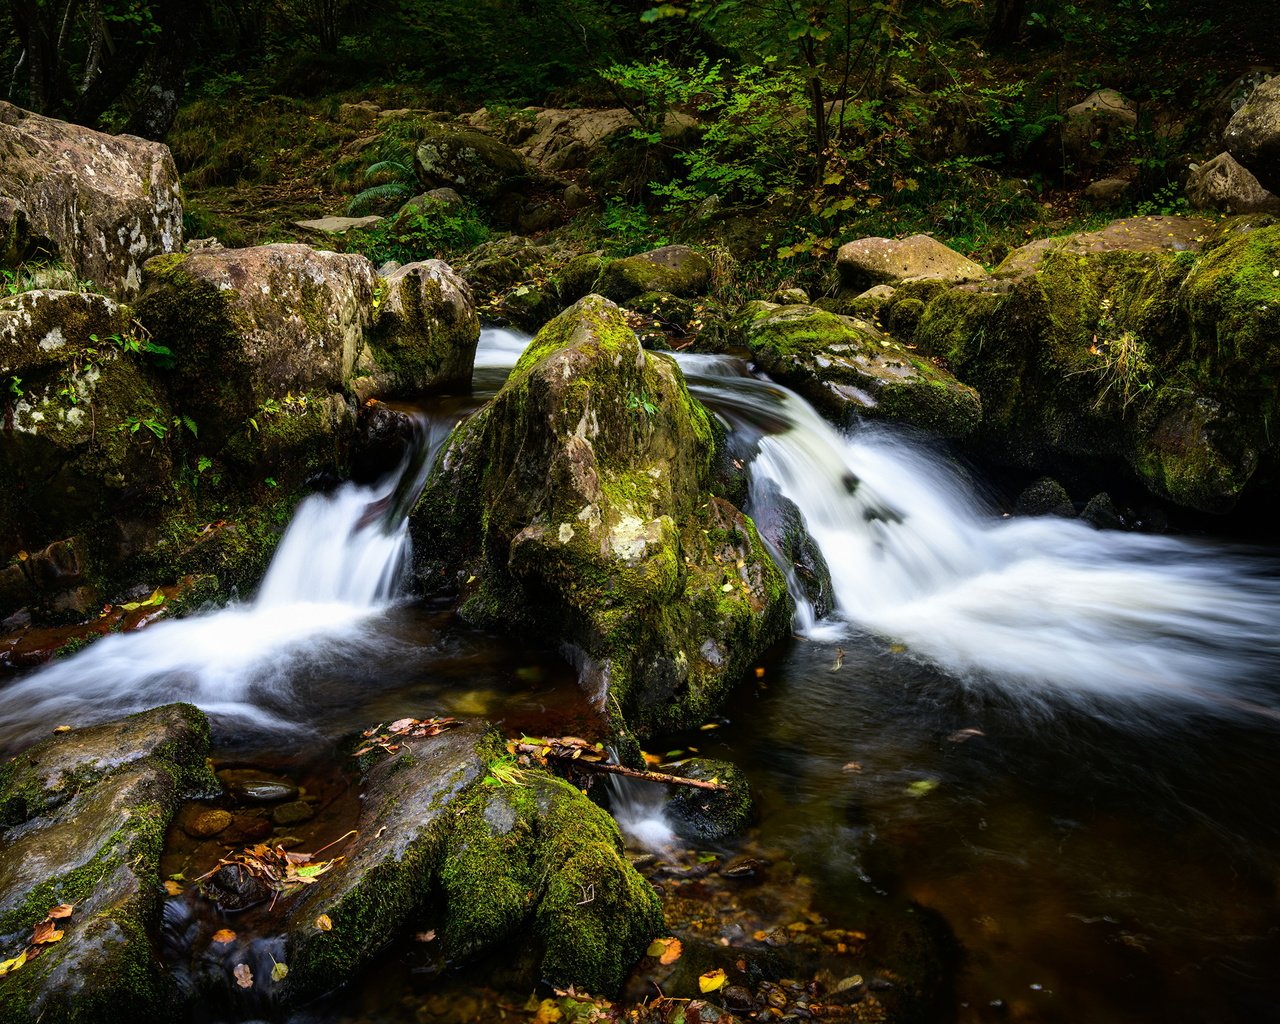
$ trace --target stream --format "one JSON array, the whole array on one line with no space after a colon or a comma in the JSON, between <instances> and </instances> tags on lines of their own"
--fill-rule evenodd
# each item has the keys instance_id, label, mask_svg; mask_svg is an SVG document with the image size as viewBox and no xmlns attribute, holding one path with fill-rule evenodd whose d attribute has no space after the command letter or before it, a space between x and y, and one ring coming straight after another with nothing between
<instances>
[{"instance_id":1,"label":"stream","mask_svg":"<svg viewBox=\"0 0 1280 1024\"><path fill-rule=\"evenodd\" d=\"M1280 1011L1280 587L1278 554L1200 538L1097 530L1079 520L1004 517L962 466L902 428L868 424L841 435L798 397L728 356L678 356L695 394L726 422L735 454L750 465L754 505L779 492L797 505L831 570L834 610L821 618L797 588L796 640L773 652L711 728L655 741L655 751L689 750L734 761L751 777L759 819L749 844L796 866L837 928L929 908L944 920L959 948L956 989L943 1020L1051 1022L1260 1021ZM378 484L309 497L300 507L254 600L106 639L0 689L0 750L46 735L52 722L86 724L170 701L191 700L213 716L216 757L304 775L321 771L337 740L354 727L403 715L482 714L511 732L592 734L600 726L556 651L460 627L446 609L404 599L398 584L409 553L405 516L451 426L497 390L528 338L487 328L476 360L475 395L421 412L419 457ZM630 787L617 792L615 810L632 841L663 858L673 843L659 808ZM300 1022L437 1019L382 1006L372 1017L358 992L295 1017Z\"/></svg>"}]
</instances>

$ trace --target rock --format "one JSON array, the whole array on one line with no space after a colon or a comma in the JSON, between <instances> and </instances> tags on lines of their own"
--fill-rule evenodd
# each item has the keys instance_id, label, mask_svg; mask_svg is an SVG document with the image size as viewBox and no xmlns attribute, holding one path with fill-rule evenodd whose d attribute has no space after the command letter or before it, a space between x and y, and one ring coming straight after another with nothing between
<instances>
[{"instance_id":1,"label":"rock","mask_svg":"<svg viewBox=\"0 0 1280 1024\"><path fill-rule=\"evenodd\" d=\"M451 389L465 391L469 389L480 327L468 284L451 266L437 259L402 266L380 280L381 298L376 315L369 355L376 367L377 395L419 395Z\"/></svg>"},{"instance_id":2,"label":"rock","mask_svg":"<svg viewBox=\"0 0 1280 1024\"><path fill-rule=\"evenodd\" d=\"M1129 142L1138 120L1136 107L1121 94L1111 89L1102 89L1092 93L1083 101L1068 108L1064 115L1061 134L1063 149L1074 171L1079 174L1104 164Z\"/></svg>"},{"instance_id":3,"label":"rock","mask_svg":"<svg viewBox=\"0 0 1280 1024\"><path fill-rule=\"evenodd\" d=\"M288 828L307 822L315 816L315 808L305 800L295 800L280 804L273 808L271 816L273 824L282 828Z\"/></svg>"},{"instance_id":4,"label":"rock","mask_svg":"<svg viewBox=\"0 0 1280 1024\"><path fill-rule=\"evenodd\" d=\"M73 915L57 922L65 937L0 981L0 1000L6 1020L72 1020L115 1021L171 1019L175 992L171 977L161 969L152 936L159 922L161 885L158 868L165 830L182 799L207 794L213 781L205 764L209 738L206 718L190 705L169 705L115 722L54 736L19 754L0 769L0 948L17 953L52 906L72 903Z\"/></svg>"},{"instance_id":5,"label":"rock","mask_svg":"<svg viewBox=\"0 0 1280 1024\"><path fill-rule=\"evenodd\" d=\"M146 289L137 306L139 319L153 335L164 338L174 354L171 391L177 403L198 423L202 448L227 460L231 467L272 467L266 471L284 481L298 481L333 464L354 430L354 413L344 395L371 327L374 275L372 266L363 256L319 251L303 245L275 244L244 249L225 249L159 257L146 264Z\"/></svg>"},{"instance_id":6,"label":"rock","mask_svg":"<svg viewBox=\"0 0 1280 1024\"><path fill-rule=\"evenodd\" d=\"M307 231L324 235L339 234L344 234L352 230L368 228L382 222L385 218L374 215L359 217L331 216L317 219L293 221L295 226Z\"/></svg>"},{"instance_id":7,"label":"rock","mask_svg":"<svg viewBox=\"0 0 1280 1024\"><path fill-rule=\"evenodd\" d=\"M482 203L491 203L501 195L514 191L528 176L528 168L523 157L502 143L478 131L451 125L434 123L424 126L424 133L415 151L414 166L417 177L425 189L452 188L464 196Z\"/></svg>"},{"instance_id":8,"label":"rock","mask_svg":"<svg viewBox=\"0 0 1280 1024\"><path fill-rule=\"evenodd\" d=\"M544 263L552 255L548 248L536 245L522 236L511 236L479 245L457 263L457 269L470 286L478 302L506 292L531 275L534 269Z\"/></svg>"},{"instance_id":9,"label":"rock","mask_svg":"<svg viewBox=\"0 0 1280 1024\"><path fill-rule=\"evenodd\" d=\"M780 289L771 300L780 305L809 305L810 297L804 289L797 287Z\"/></svg>"},{"instance_id":10,"label":"rock","mask_svg":"<svg viewBox=\"0 0 1280 1024\"><path fill-rule=\"evenodd\" d=\"M539 331L498 395L454 433L411 519L418 586L434 588L454 579L466 579L460 613L466 620L523 630L575 650L581 684L620 729L627 722L645 730L701 722L758 654L787 630L791 610L784 580L766 553L750 519L708 491L717 448L711 419L689 392L673 360L643 352L619 308L595 294L582 300Z\"/></svg>"},{"instance_id":11,"label":"rock","mask_svg":"<svg viewBox=\"0 0 1280 1024\"><path fill-rule=\"evenodd\" d=\"M749 784L744 774L730 762L706 758L693 758L682 767L679 772L683 777L707 782L716 781L726 786L727 790L717 791L679 786L667 804L666 809L678 834L693 843L717 843L743 832L750 822L752 806Z\"/></svg>"},{"instance_id":12,"label":"rock","mask_svg":"<svg viewBox=\"0 0 1280 1024\"><path fill-rule=\"evenodd\" d=\"M1214 225L1211 221L1197 217L1161 216L1142 216L1119 219L1098 230L1034 241L1011 251L993 273L998 276L1017 276L1035 271L1047 252L1064 252L1078 254L1118 251L1131 252L1197 252L1213 234Z\"/></svg>"},{"instance_id":13,"label":"rock","mask_svg":"<svg viewBox=\"0 0 1280 1024\"><path fill-rule=\"evenodd\" d=\"M519 141L519 151L545 171L554 173L586 167L614 137L637 129L637 122L630 112L623 108L602 109L588 108L564 109L544 108L533 111L533 121L527 133ZM667 113L662 134L668 140L677 138L697 122L687 115L675 111Z\"/></svg>"},{"instance_id":14,"label":"rock","mask_svg":"<svg viewBox=\"0 0 1280 1024\"><path fill-rule=\"evenodd\" d=\"M779 381L799 391L825 415L842 424L862 415L899 420L948 436L961 436L972 431L982 418L982 405L977 392L954 379L950 374L907 349L866 322L808 306L778 306L752 302L739 316L737 327L757 366Z\"/></svg>"},{"instance_id":15,"label":"rock","mask_svg":"<svg viewBox=\"0 0 1280 1024\"><path fill-rule=\"evenodd\" d=\"M376 756L364 780L359 843L351 846L342 870L326 873L300 896L289 920L286 996L294 1004L332 989L376 955L406 924L428 911L440 915L434 921L446 954L454 962L477 955L524 932L530 936L520 946L531 951L533 978L610 994L662 925L661 907L654 892L623 859L621 837L611 819L568 784L532 769L517 786L480 786L490 761L505 752L500 740L477 723L430 738L407 741L397 757ZM323 913L331 919L332 930L321 931L312 924Z\"/></svg>"},{"instance_id":16,"label":"rock","mask_svg":"<svg viewBox=\"0 0 1280 1024\"><path fill-rule=\"evenodd\" d=\"M221 769L217 774L218 779L235 801L242 804L268 804L296 800L299 792L297 786L288 779L253 768Z\"/></svg>"},{"instance_id":17,"label":"rock","mask_svg":"<svg viewBox=\"0 0 1280 1024\"><path fill-rule=\"evenodd\" d=\"M1080 515L1081 519L1098 529L1123 529L1126 524L1123 516L1117 508L1109 495L1105 492L1100 492L1092 497L1085 506Z\"/></svg>"},{"instance_id":18,"label":"rock","mask_svg":"<svg viewBox=\"0 0 1280 1024\"><path fill-rule=\"evenodd\" d=\"M571 211L576 211L589 207L594 203L589 191L576 183L572 183L565 188L562 198L565 208Z\"/></svg>"},{"instance_id":19,"label":"rock","mask_svg":"<svg viewBox=\"0 0 1280 1024\"><path fill-rule=\"evenodd\" d=\"M829 567L820 548L810 535L802 514L794 502L784 496L773 481L756 481L751 497L753 513L761 535L792 568L795 583L811 606L813 617L818 620L829 614L834 606L832 581Z\"/></svg>"},{"instance_id":20,"label":"rock","mask_svg":"<svg viewBox=\"0 0 1280 1024\"><path fill-rule=\"evenodd\" d=\"M222 809L205 809L189 815L182 824L183 831L189 836L198 839L206 839L214 837L225 831L231 826L233 818L230 812Z\"/></svg>"},{"instance_id":21,"label":"rock","mask_svg":"<svg viewBox=\"0 0 1280 1024\"><path fill-rule=\"evenodd\" d=\"M1015 514L1026 516L1037 516L1052 515L1068 518L1075 518L1075 510L1068 493L1059 482L1049 477L1045 477L1036 481L1023 490L1016 501Z\"/></svg>"},{"instance_id":22,"label":"rock","mask_svg":"<svg viewBox=\"0 0 1280 1024\"><path fill-rule=\"evenodd\" d=\"M1083 469L1105 461L1128 464L1136 480L1160 497L1207 512L1227 512L1239 499L1267 452L1276 450L1269 429L1275 382L1270 357L1280 333L1280 280L1269 268L1280 267L1280 227L1263 227L1245 232L1231 224L1190 237L1205 253L1162 249L1182 232L1164 229L1138 251L1099 244L1042 250L1028 272L987 286L961 285L931 298L914 337L919 350L940 357L981 394L985 420L971 441L984 457L1034 472L1066 462Z\"/></svg>"},{"instance_id":23,"label":"rock","mask_svg":"<svg viewBox=\"0 0 1280 1024\"><path fill-rule=\"evenodd\" d=\"M1280 197L1266 190L1252 173L1236 161L1230 153L1224 152L1195 168L1187 179L1186 190L1189 202L1196 209L1216 209L1238 214L1251 213L1280 213Z\"/></svg>"},{"instance_id":24,"label":"rock","mask_svg":"<svg viewBox=\"0 0 1280 1024\"><path fill-rule=\"evenodd\" d=\"M918 234L902 240L877 237L862 238L842 245L837 254L837 267L843 288L861 293L877 284L895 285L905 281L926 280L952 282L983 279L987 272L978 264L943 245L928 235Z\"/></svg>"},{"instance_id":25,"label":"rock","mask_svg":"<svg viewBox=\"0 0 1280 1024\"><path fill-rule=\"evenodd\" d=\"M112 136L36 114L0 101L0 192L20 206L31 234L47 241L53 250L49 255L73 268L77 278L91 281L113 297L128 300L137 294L141 286L143 264L152 256L181 250L183 236L181 197L177 170L167 146L130 136Z\"/></svg>"},{"instance_id":26,"label":"rock","mask_svg":"<svg viewBox=\"0 0 1280 1024\"><path fill-rule=\"evenodd\" d=\"M684 245L670 245L631 257L615 260L605 267L598 283L599 292L615 302L622 303L648 292L666 292L682 297L693 297L705 291L710 283L712 267L710 261L700 253Z\"/></svg>"},{"instance_id":27,"label":"rock","mask_svg":"<svg viewBox=\"0 0 1280 1024\"><path fill-rule=\"evenodd\" d=\"M1084 190L1083 194L1086 199L1098 205L1113 205L1119 203L1130 191L1132 184L1128 179L1119 177L1108 177L1091 182Z\"/></svg>"},{"instance_id":28,"label":"rock","mask_svg":"<svg viewBox=\"0 0 1280 1024\"><path fill-rule=\"evenodd\" d=\"M122 337L130 332L131 319L129 310L108 297L97 293L54 290L34 290L0 298L0 376L20 376L30 381L31 374L51 368L63 368L84 362L90 349L111 349L111 336Z\"/></svg>"},{"instance_id":29,"label":"rock","mask_svg":"<svg viewBox=\"0 0 1280 1024\"><path fill-rule=\"evenodd\" d=\"M421 218L429 218L449 208L463 206L465 202L462 196L453 188L438 188L418 195L405 202L396 213L391 224L392 231L398 235L402 235L417 228Z\"/></svg>"},{"instance_id":30,"label":"rock","mask_svg":"<svg viewBox=\"0 0 1280 1024\"><path fill-rule=\"evenodd\" d=\"M381 108L371 101L360 101L360 102L340 104L338 110L338 120L344 124L363 125L371 124L382 112Z\"/></svg>"},{"instance_id":31,"label":"rock","mask_svg":"<svg viewBox=\"0 0 1280 1024\"><path fill-rule=\"evenodd\" d=\"M1231 118L1222 137L1227 151L1256 177L1261 186L1271 192L1280 193L1280 76L1276 76L1257 86L1246 101Z\"/></svg>"}]
</instances>

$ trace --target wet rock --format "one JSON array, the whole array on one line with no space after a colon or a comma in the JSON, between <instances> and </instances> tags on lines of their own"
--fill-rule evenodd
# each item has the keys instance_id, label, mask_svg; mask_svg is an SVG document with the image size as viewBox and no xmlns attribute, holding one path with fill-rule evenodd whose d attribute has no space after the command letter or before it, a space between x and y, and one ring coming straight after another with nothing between
<instances>
[{"instance_id":1,"label":"wet rock","mask_svg":"<svg viewBox=\"0 0 1280 1024\"><path fill-rule=\"evenodd\" d=\"M802 394L825 415L842 424L861 416L900 420L950 437L971 433L982 417L982 406L977 392L954 379L950 374L902 346L865 321L844 317L810 306L778 306L752 302L740 313L736 324L758 367Z\"/></svg>"},{"instance_id":2,"label":"wet rock","mask_svg":"<svg viewBox=\"0 0 1280 1024\"><path fill-rule=\"evenodd\" d=\"M221 769L217 774L218 779L235 801L248 804L266 804L297 799L298 787L288 779L252 768Z\"/></svg>"},{"instance_id":3,"label":"wet rock","mask_svg":"<svg viewBox=\"0 0 1280 1024\"><path fill-rule=\"evenodd\" d=\"M556 638L577 652L581 684L612 714L646 727L702 719L763 648L785 632L791 608L784 581L765 551L749 518L708 491L716 456L709 415L689 393L675 362L643 351L618 306L591 295L544 327L525 352L502 391L454 434L412 518L419 586L437 587L459 578L466 580L460 613L469 620Z\"/></svg>"},{"instance_id":4,"label":"wet rock","mask_svg":"<svg viewBox=\"0 0 1280 1024\"><path fill-rule=\"evenodd\" d=\"M42 116L0 101L0 191L23 212L26 234L44 240L47 257L68 264L79 278L89 280L119 300L136 296L142 284L142 265L151 257L180 250L182 243L182 212L178 172L167 146L130 136L113 136Z\"/></svg>"},{"instance_id":5,"label":"wet rock","mask_svg":"<svg viewBox=\"0 0 1280 1024\"><path fill-rule=\"evenodd\" d=\"M1093 496L1086 504L1080 515L1081 519L1098 529L1123 529L1126 525L1125 519L1109 495L1105 491Z\"/></svg>"},{"instance_id":6,"label":"wet rock","mask_svg":"<svg viewBox=\"0 0 1280 1024\"><path fill-rule=\"evenodd\" d=\"M437 259L400 266L380 280L381 296L368 355L372 387L357 387L360 394L419 395L446 390L469 390L480 326L467 282L447 264Z\"/></svg>"},{"instance_id":7,"label":"wet rock","mask_svg":"<svg viewBox=\"0 0 1280 1024\"><path fill-rule=\"evenodd\" d=\"M303 800L295 800L275 806L272 811L272 820L275 825L283 828L287 828L310 821L315 815L315 810L311 804Z\"/></svg>"},{"instance_id":8,"label":"wet rock","mask_svg":"<svg viewBox=\"0 0 1280 1024\"><path fill-rule=\"evenodd\" d=\"M902 240L877 237L862 238L842 245L837 254L837 267L843 287L859 293L879 284L895 285L901 282L923 280L956 282L986 278L986 271L982 266L954 251L927 235L918 234Z\"/></svg>"},{"instance_id":9,"label":"wet rock","mask_svg":"<svg viewBox=\"0 0 1280 1024\"><path fill-rule=\"evenodd\" d=\"M203 715L190 705L170 705L114 722L58 735L20 753L0 769L0 949L21 950L36 923L56 904L73 904L73 915L59 922L64 938L0 982L0 997L7 1019L104 1021L166 1019L174 996L171 979L159 968L151 937L158 922L160 883L158 867L165 828L183 798L207 794L213 780L207 771L208 727Z\"/></svg>"},{"instance_id":10,"label":"wet rock","mask_svg":"<svg viewBox=\"0 0 1280 1024\"><path fill-rule=\"evenodd\" d=\"M232 823L233 819L230 812L220 809L204 809L188 815L182 823L183 830L188 836L198 839L207 839L218 835L225 831Z\"/></svg>"},{"instance_id":11,"label":"wet rock","mask_svg":"<svg viewBox=\"0 0 1280 1024\"><path fill-rule=\"evenodd\" d=\"M239 912L266 902L272 898L274 890L264 881L238 865L224 865L201 884L202 894L222 909L229 912Z\"/></svg>"},{"instance_id":12,"label":"wet rock","mask_svg":"<svg viewBox=\"0 0 1280 1024\"><path fill-rule=\"evenodd\" d=\"M662 921L657 897L621 856L621 839L612 820L567 783L530 770L518 786L481 786L489 761L505 751L499 739L477 723L426 739L406 741L398 755L374 760L364 781L359 843L352 846L341 871L325 873L299 897L289 924L287 998L294 1002L331 989L391 941L399 929L430 907L440 910L435 926L451 959L465 959L524 932L541 978L602 993L616 989L625 970L641 955ZM321 931L312 924L321 913L331 918L332 930Z\"/></svg>"},{"instance_id":13,"label":"wet rock","mask_svg":"<svg viewBox=\"0 0 1280 1024\"><path fill-rule=\"evenodd\" d=\"M670 245L641 254L613 261L604 268L597 286L599 293L616 302L625 304L629 300L646 293L664 292L681 297L692 297L705 291L710 283L711 263L704 255L684 245Z\"/></svg>"},{"instance_id":14,"label":"wet rock","mask_svg":"<svg viewBox=\"0 0 1280 1024\"><path fill-rule=\"evenodd\" d=\"M1016 501L1015 514L1031 516L1053 515L1070 518L1075 518L1075 509L1065 488L1057 481L1048 477L1036 481L1023 490Z\"/></svg>"},{"instance_id":15,"label":"wet rock","mask_svg":"<svg viewBox=\"0 0 1280 1024\"><path fill-rule=\"evenodd\" d=\"M762 536L792 568L795 582L811 605L816 618L825 617L834 607L833 589L830 570L820 548L810 535L802 514L794 502L784 496L772 481L756 483L752 496L753 513Z\"/></svg>"},{"instance_id":16,"label":"wet rock","mask_svg":"<svg viewBox=\"0 0 1280 1024\"><path fill-rule=\"evenodd\" d=\"M679 771L683 777L707 782L715 781L727 788L720 791L681 786L668 802L666 809L676 831L683 837L693 842L719 842L743 831L750 822L752 807L750 791L745 775L730 762L706 758L695 758L684 764Z\"/></svg>"},{"instance_id":17,"label":"wet rock","mask_svg":"<svg viewBox=\"0 0 1280 1024\"><path fill-rule=\"evenodd\" d=\"M1224 133L1224 142L1231 155L1253 174L1264 188L1272 192L1280 192L1280 75L1259 84L1232 117Z\"/></svg>"}]
</instances>

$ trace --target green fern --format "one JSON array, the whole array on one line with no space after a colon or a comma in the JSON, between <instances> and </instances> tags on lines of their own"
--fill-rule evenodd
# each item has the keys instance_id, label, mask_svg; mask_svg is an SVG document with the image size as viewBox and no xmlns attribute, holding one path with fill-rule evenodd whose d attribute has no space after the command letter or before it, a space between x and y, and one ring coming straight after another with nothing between
<instances>
[{"instance_id":1,"label":"green fern","mask_svg":"<svg viewBox=\"0 0 1280 1024\"><path fill-rule=\"evenodd\" d=\"M391 180L367 187L349 201L346 213L351 216L359 216L371 209L387 205L390 200L411 198L415 193L416 182L412 166L396 159L383 159L372 164L364 170L363 177L367 180L382 176L390 176Z\"/></svg>"}]
</instances>

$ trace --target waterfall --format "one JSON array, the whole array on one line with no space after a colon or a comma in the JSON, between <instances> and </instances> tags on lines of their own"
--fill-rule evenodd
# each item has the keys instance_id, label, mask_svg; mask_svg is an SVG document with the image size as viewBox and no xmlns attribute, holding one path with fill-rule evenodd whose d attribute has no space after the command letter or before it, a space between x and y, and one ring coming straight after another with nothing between
<instances>
[{"instance_id":1,"label":"waterfall","mask_svg":"<svg viewBox=\"0 0 1280 1024\"><path fill-rule=\"evenodd\" d=\"M1082 698L1126 696L1197 701L1217 708L1276 715L1250 698L1280 660L1280 566L1256 552L1202 540L1097 530L1083 522L1053 517L1003 518L983 505L965 479L941 457L891 427L863 425L844 436L820 418L808 404L785 388L740 376L726 388L726 358L709 375L704 356L697 362L681 359L700 397L746 428L757 452L750 466L754 489L769 483L799 508L831 571L836 611L825 621L814 622L811 610L802 606L796 627L820 640L867 631L903 645L906 655L930 662L965 682L995 683L1035 700L1047 690Z\"/></svg>"},{"instance_id":2,"label":"waterfall","mask_svg":"<svg viewBox=\"0 0 1280 1024\"><path fill-rule=\"evenodd\" d=\"M407 515L426 481L431 445L439 446L444 426L434 428L420 417L415 420L416 436L399 469L370 488L347 483L332 493L308 496L299 506L276 551L256 599L180 620L161 621L134 633L108 635L75 656L55 662L0 691L0 748L41 733L60 723L82 726L172 701L189 700L214 716L250 727L286 729L298 718L287 711L306 697L294 690L294 679L308 667L327 666L373 654L375 635L369 623L395 599L409 554Z\"/></svg>"}]
</instances>

